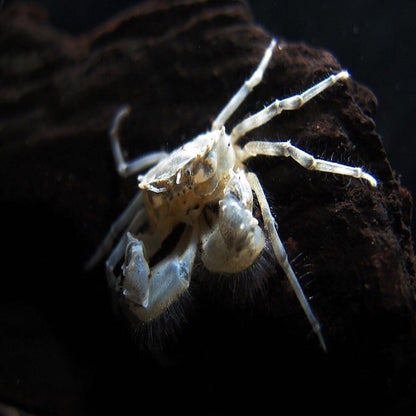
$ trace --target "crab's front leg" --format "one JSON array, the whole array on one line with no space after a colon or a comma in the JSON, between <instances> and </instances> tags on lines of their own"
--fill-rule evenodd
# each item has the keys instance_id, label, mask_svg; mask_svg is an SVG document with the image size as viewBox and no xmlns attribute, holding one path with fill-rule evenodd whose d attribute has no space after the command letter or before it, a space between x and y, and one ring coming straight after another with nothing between
<instances>
[{"instance_id":1,"label":"crab's front leg","mask_svg":"<svg viewBox=\"0 0 416 416\"><path fill-rule=\"evenodd\" d=\"M250 267L256 260L265 245L265 238L263 233L252 213L252 192L244 171L239 170L235 172L230 172L231 178L226 188L224 198L219 201L218 215L202 234L202 260L206 268L212 272L219 273L238 273Z\"/></svg>"},{"instance_id":2,"label":"crab's front leg","mask_svg":"<svg viewBox=\"0 0 416 416\"><path fill-rule=\"evenodd\" d=\"M122 268L123 272L120 283L121 295L126 302L131 312L142 322L149 322L156 318L160 315L188 289L198 243L198 234L195 227L187 227L173 252L150 269L149 266L145 247L142 241L129 234L126 247L125 260Z\"/></svg>"},{"instance_id":3,"label":"crab's front leg","mask_svg":"<svg viewBox=\"0 0 416 416\"><path fill-rule=\"evenodd\" d=\"M134 237L131 233L127 233L127 242L125 250L125 258L122 270L124 278L120 278L121 282L120 285L122 289L122 295L129 301L144 307L148 306L150 280L151 276L148 262L145 257L145 251L143 242Z\"/></svg>"}]
</instances>

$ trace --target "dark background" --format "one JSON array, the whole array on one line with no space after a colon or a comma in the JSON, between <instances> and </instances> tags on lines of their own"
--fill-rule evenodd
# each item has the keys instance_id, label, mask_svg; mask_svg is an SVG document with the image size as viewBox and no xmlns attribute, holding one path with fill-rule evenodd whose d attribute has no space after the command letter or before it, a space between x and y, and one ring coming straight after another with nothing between
<instances>
[{"instance_id":1,"label":"dark background","mask_svg":"<svg viewBox=\"0 0 416 416\"><path fill-rule=\"evenodd\" d=\"M415 107L415 83L413 75L416 26L413 22L416 6L410 1L383 2L367 1L312 2L293 0L289 4L276 0L251 0L255 21L276 36L291 42L304 42L309 45L331 51L356 80L370 88L379 99L379 110L376 118L377 130L382 137L392 166L402 177L402 182L415 196L416 182L415 168L412 163L416 153L411 120ZM123 357L135 357L135 346L120 338L119 346L113 338L118 322L100 314L104 308L100 302L106 302L104 284L93 303L98 305L91 317L85 317L85 322L78 331L71 327L80 323L80 317L90 299L89 290L97 290L94 281L86 279L81 288L74 284L68 285L63 293L66 299L73 294L74 320L69 309L66 315L63 310L71 301L61 302L59 297L47 300L40 313L22 302L10 303L14 309L5 308L0 322L11 322L8 327L14 331L2 346L9 361L15 357L19 362L10 364L10 368L20 368L14 375L16 390L24 392L24 379L38 380L39 403L45 404L44 396L50 401L50 408L62 406L63 398L80 396L79 401L83 405L85 392L91 393L91 385L97 389L92 395L104 409L108 403L98 390L96 379L109 380L109 374L125 375L125 368L138 368L142 361L123 363ZM87 32L122 9L140 3L136 0L38 0L49 10L51 23L59 29L77 35ZM315 371L302 375L300 385L295 372L292 380L283 380L287 384L298 387L298 392L317 391L310 387L321 370L317 361ZM102 351L109 351L108 345L115 346L106 366L102 366L102 355L93 350L102 343L107 344ZM33 254L24 257L23 274L37 270L27 261L37 256L41 249L34 247ZM48 272L45 281L50 282L50 259L56 251L42 259L36 258L35 267L40 263ZM166 379L158 382L164 386L178 382L172 371L161 371ZM120 400L130 403L141 393L133 390L134 383ZM41 236L44 231L43 221L49 216L47 211L31 229ZM222 358L225 370L220 385L226 385L228 380L224 374L233 373L226 358ZM57 306L56 321L65 316L57 332L55 321L50 317L51 306ZM64 275L68 275L77 266L63 264ZM149 362L142 373L152 375L153 366ZM368 355L373 361L368 368L376 368L378 356ZM213 387L205 393L208 399L217 391ZM322 397L316 397L316 402L310 402L312 408L321 402ZM88 332L85 341L73 337ZM60 229L70 229L70 222L59 225ZM114 379L115 385L126 386L122 380ZM101 319L95 327L88 326L95 319ZM273 387L264 394L274 396L275 392ZM27 396L33 398L34 392L27 390ZM24 215L24 207L15 216ZM302 356L296 366L302 368ZM56 286L59 291L62 286L58 280ZM307 369L313 369L313 364L307 363ZM155 382L155 375L148 378L151 382ZM5 7L14 1L5 0ZM339 374L349 366L345 363ZM57 386L51 390L51 380ZM281 375L272 374L277 381ZM226 349L224 357L232 352ZM186 379L186 375L181 375L180 380ZM140 402L136 410L140 413ZM22 355L26 360L20 363ZM362 397L369 393L364 390ZM276 409L280 408L278 399Z\"/></svg>"},{"instance_id":2,"label":"dark background","mask_svg":"<svg viewBox=\"0 0 416 416\"><path fill-rule=\"evenodd\" d=\"M306 0L281 1L277 0L251 0L250 4L254 15L255 21L276 36L289 41L304 42L311 46L328 50L336 56L344 68L349 70L354 79L370 88L377 97L379 104L376 120L377 130L384 142L392 167L401 177L402 182L415 196L416 184L416 142L413 123L416 116L416 86L414 70L415 66L414 51L416 51L416 2L409 0L387 1L366 0L330 1L311 2ZM42 4L49 10L51 23L62 30L75 34L83 34L124 8L140 3L136 0L39 0L36 2ZM4 6L13 2L5 0Z\"/></svg>"}]
</instances>

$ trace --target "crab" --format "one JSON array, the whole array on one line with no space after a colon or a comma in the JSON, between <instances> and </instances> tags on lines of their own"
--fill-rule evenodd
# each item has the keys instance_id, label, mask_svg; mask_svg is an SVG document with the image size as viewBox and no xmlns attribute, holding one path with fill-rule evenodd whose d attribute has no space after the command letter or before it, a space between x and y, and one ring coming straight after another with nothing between
<instances>
[{"instance_id":1,"label":"crab","mask_svg":"<svg viewBox=\"0 0 416 416\"><path fill-rule=\"evenodd\" d=\"M225 129L225 123L250 93L262 80L277 42L273 38L255 70L215 118L209 131L199 135L170 153L156 151L129 161L124 159L120 143L120 125L131 111L127 105L118 110L110 129L110 142L118 173L124 177L148 170L137 178L139 191L112 226L103 241L89 261L87 267L93 267L111 252L106 262L106 273L108 282L128 311L142 323L154 321L187 292L190 285L194 263L197 256L209 272L226 275L238 274L254 264L268 242L271 246L274 256L288 280L322 348L327 350L320 323L314 313L290 263L261 183L255 173L248 170L244 162L259 155L290 158L306 169L351 177L363 180L373 187L377 187L377 179L359 168L316 158L287 141L249 141L243 147L238 144L239 140L249 132L265 124L284 111L296 110L325 90L350 77L347 70L332 74L303 92L274 102L240 122L228 134ZM183 224L183 230L171 252L164 258L151 262L159 252L166 239L172 234L179 224ZM255 218L252 207L257 203L261 213L261 221Z\"/></svg>"}]
</instances>

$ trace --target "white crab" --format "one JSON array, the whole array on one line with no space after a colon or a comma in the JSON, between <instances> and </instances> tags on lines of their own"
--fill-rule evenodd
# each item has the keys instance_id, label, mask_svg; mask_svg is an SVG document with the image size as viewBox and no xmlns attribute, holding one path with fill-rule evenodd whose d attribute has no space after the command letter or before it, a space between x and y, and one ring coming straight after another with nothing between
<instances>
[{"instance_id":1,"label":"white crab","mask_svg":"<svg viewBox=\"0 0 416 416\"><path fill-rule=\"evenodd\" d=\"M224 124L247 96L261 81L265 70L271 58L276 42L272 40L256 70L226 105L214 121L209 131L200 135L171 153L155 152L128 162L123 159L118 132L120 123L129 112L129 107L124 107L116 114L110 133L112 149L119 174L125 177L153 166L146 174L138 177L140 191L113 225L102 243L89 262L89 267L93 266L110 251L117 237L123 233L107 260L106 266L109 285L118 292L130 311L142 322L152 321L159 316L188 289L195 257L199 252L204 265L210 272L231 274L241 272L253 264L265 246L266 238L270 241L275 257L288 279L323 349L326 348L319 322L312 311L289 261L284 247L277 232L276 225L261 185L256 175L247 171L244 162L249 158L259 155L290 157L306 169L345 175L366 180L373 187L377 187L377 179L358 168L318 159L287 142L250 141L242 147L238 145L238 140L248 132L266 123L284 110L295 110L340 80L346 80L350 75L345 71L332 75L298 95L274 102L236 125L229 135L225 130ZM149 262L178 224L185 224L185 228L175 248L167 257L149 268ZM253 216L253 193L259 204L263 221L263 228ZM114 270L124 257L122 273L116 277Z\"/></svg>"}]
</instances>

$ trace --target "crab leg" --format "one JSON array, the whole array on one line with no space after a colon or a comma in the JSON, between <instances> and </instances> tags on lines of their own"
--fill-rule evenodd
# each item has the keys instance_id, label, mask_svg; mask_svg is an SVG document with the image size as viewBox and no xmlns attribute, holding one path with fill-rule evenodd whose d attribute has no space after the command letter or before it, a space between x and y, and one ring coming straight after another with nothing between
<instances>
[{"instance_id":1,"label":"crab leg","mask_svg":"<svg viewBox=\"0 0 416 416\"><path fill-rule=\"evenodd\" d=\"M112 125L109 132L111 148L115 160L117 171L121 177L126 177L139 172L154 165L167 156L167 153L163 151L157 151L146 154L130 161L126 161L123 156L120 144L119 130L121 123L130 113L130 106L122 106L119 110L114 118Z\"/></svg>"},{"instance_id":2,"label":"crab leg","mask_svg":"<svg viewBox=\"0 0 416 416\"><path fill-rule=\"evenodd\" d=\"M248 143L243 147L242 159L243 161L250 157L254 157L258 155L290 157L303 167L306 169L343 175L366 180L372 187L377 187L377 179L365 172L360 167L354 167L333 162L315 158L310 154L291 144L290 141L282 142L253 141Z\"/></svg>"},{"instance_id":3,"label":"crab leg","mask_svg":"<svg viewBox=\"0 0 416 416\"><path fill-rule=\"evenodd\" d=\"M143 206L143 200L142 193L138 192L134 198L131 201L127 207L118 218L111 226L104 239L95 252L88 261L85 266L85 269L88 270L92 269L97 263L103 259L106 254L110 251L115 240L119 235L133 219L137 213Z\"/></svg>"},{"instance_id":4,"label":"crab leg","mask_svg":"<svg viewBox=\"0 0 416 416\"><path fill-rule=\"evenodd\" d=\"M348 79L349 75L347 71L341 71L335 75L331 75L302 93L281 100L277 99L262 110L245 119L234 127L231 133L232 142L234 143L248 132L265 124L284 111L289 110L296 110L303 106L307 102L321 93L328 88L334 85L339 81Z\"/></svg>"},{"instance_id":5,"label":"crab leg","mask_svg":"<svg viewBox=\"0 0 416 416\"><path fill-rule=\"evenodd\" d=\"M211 130L215 130L220 129L241 104L244 100L251 92L262 80L264 72L267 67L272 56L273 50L276 44L275 38L273 39L269 46L266 50L262 59L260 63L250 78L244 82L244 83L222 110L219 114L214 121L212 125Z\"/></svg>"},{"instance_id":6,"label":"crab leg","mask_svg":"<svg viewBox=\"0 0 416 416\"><path fill-rule=\"evenodd\" d=\"M253 172L247 173L247 178L256 196L259 203L264 223L268 233L276 259L280 265L287 277L297 297L299 302L305 313L307 318L318 338L321 346L324 351L326 351L326 346L324 338L322 334L320 323L314 314L294 272L289 262L286 251L276 229L275 220L271 213L269 205L257 176Z\"/></svg>"},{"instance_id":7,"label":"crab leg","mask_svg":"<svg viewBox=\"0 0 416 416\"><path fill-rule=\"evenodd\" d=\"M122 291L135 315L143 322L151 321L160 315L188 289L192 273L193 265L199 242L197 227L188 227L184 232L173 252L149 270L148 262L144 255L143 242L129 235L128 248L125 263L123 267L124 276ZM145 298L141 295L145 293Z\"/></svg>"}]
</instances>

